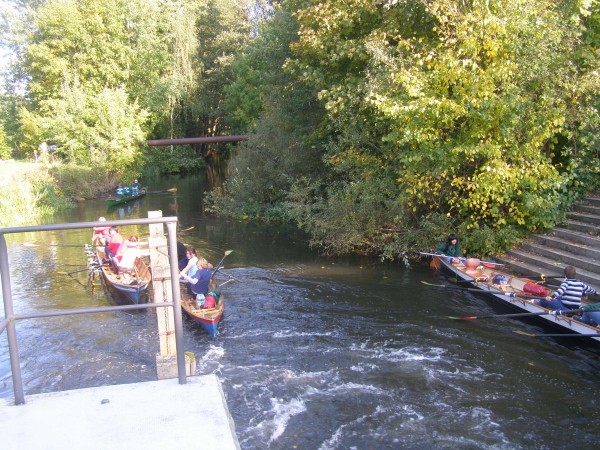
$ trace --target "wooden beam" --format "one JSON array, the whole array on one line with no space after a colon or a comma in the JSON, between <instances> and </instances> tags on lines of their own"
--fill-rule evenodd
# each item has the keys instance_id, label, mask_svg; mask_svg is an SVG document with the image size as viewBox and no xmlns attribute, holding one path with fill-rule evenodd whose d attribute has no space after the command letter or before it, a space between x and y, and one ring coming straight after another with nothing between
<instances>
[{"instance_id":1,"label":"wooden beam","mask_svg":"<svg viewBox=\"0 0 600 450\"><path fill-rule=\"evenodd\" d=\"M167 139L151 140L147 140L146 144L150 146L161 146L176 145L199 144L213 143L228 142L235 142L244 141L248 139L248 135L234 135L230 136L223 136L205 137L183 138Z\"/></svg>"}]
</instances>

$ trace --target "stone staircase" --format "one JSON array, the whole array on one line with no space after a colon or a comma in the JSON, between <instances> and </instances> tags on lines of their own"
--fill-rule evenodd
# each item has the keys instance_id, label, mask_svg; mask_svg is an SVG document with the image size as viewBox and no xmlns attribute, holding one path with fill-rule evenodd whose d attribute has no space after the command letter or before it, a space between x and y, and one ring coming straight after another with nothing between
<instances>
[{"instance_id":1,"label":"stone staircase","mask_svg":"<svg viewBox=\"0 0 600 450\"><path fill-rule=\"evenodd\" d=\"M548 275L563 275L564 266L571 265L577 269L577 277L593 287L600 292L600 193L592 193L586 197L571 211L567 213L567 222L552 229L543 235L534 234L517 248L509 251L503 255L496 257L498 261L506 264L509 270L521 275L537 276L541 274Z\"/></svg>"}]
</instances>

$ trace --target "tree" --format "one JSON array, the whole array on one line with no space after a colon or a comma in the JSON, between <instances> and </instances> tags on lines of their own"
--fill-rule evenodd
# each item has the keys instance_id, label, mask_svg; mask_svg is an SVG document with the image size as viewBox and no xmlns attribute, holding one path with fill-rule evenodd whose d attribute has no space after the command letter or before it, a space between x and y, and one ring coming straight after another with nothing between
<instances>
[{"instance_id":1,"label":"tree","mask_svg":"<svg viewBox=\"0 0 600 450\"><path fill-rule=\"evenodd\" d=\"M191 62L197 49L194 26L201 2L174 3L157 0L108 0L101 2L90 0L49 0L24 10L20 22L13 20L12 42L19 69L13 71L13 95L25 95L26 102L20 110L21 124L21 142L32 154L42 140L60 146L62 152L78 163L90 164L100 161L114 161L113 170L123 170L133 163L139 143L149 131L154 129L164 120L170 105L190 91L195 76ZM25 39L20 40L17 31L25 31ZM99 108L97 117L93 117L93 108Z\"/></svg>"}]
</instances>

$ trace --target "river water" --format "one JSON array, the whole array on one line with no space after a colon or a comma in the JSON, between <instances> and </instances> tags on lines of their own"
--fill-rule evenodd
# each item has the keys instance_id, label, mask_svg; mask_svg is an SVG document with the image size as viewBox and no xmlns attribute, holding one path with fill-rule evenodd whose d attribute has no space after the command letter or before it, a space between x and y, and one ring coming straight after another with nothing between
<instances>
[{"instance_id":1,"label":"river water","mask_svg":"<svg viewBox=\"0 0 600 450\"><path fill-rule=\"evenodd\" d=\"M450 321L447 316L496 314L509 312L489 298L464 291L447 291L421 284L421 280L439 281L425 262L408 267L361 258L326 259L307 247L303 236L285 227L234 222L203 214L204 178L198 176L148 183L151 192L177 186L177 194L153 193L123 209L107 210L102 200L87 201L54 222L95 221L101 215L109 219L147 217L147 210L162 210L164 215L179 216L179 240L198 249L199 254L216 263L227 249L235 250L226 261L222 283L232 276L236 279L222 288L227 299L225 316L215 340L190 320L184 320L185 350L194 352L198 361L197 374L216 373L222 383L242 449L399 449L462 448L471 449L590 448L600 442L598 374L600 370L600 346L580 339L532 338L515 334L511 329L543 334L555 331L536 321L515 320ZM155 312L143 311L50 318L18 321L17 330L26 395L156 379L154 358L158 350ZM115 304L99 285L89 285L87 272L69 273L86 267L83 246L91 236L87 230L7 236L16 313ZM0 397L13 397L6 336L0 337ZM124 227L121 234L147 236L145 227Z\"/></svg>"}]
</instances>

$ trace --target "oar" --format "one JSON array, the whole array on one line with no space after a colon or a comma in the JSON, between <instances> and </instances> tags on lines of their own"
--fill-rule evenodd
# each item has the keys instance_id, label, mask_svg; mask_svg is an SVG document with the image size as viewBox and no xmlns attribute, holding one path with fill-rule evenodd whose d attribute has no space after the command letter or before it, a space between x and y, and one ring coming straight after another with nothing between
<instances>
[{"instance_id":1,"label":"oar","mask_svg":"<svg viewBox=\"0 0 600 450\"><path fill-rule=\"evenodd\" d=\"M514 333L527 336L534 337L600 337L600 333L572 333L562 334L558 333L546 334L528 333L523 331L517 330L512 330Z\"/></svg>"},{"instance_id":2,"label":"oar","mask_svg":"<svg viewBox=\"0 0 600 450\"><path fill-rule=\"evenodd\" d=\"M511 297L515 297L529 299L543 299L547 297L541 296L536 296L523 294L519 294L511 292L506 292L486 290L478 288L468 288L457 286L452 286L440 284L435 284L427 282L422 280L421 283L431 286L451 289L458 290L475 292L484 293L488 293L496 295L505 295Z\"/></svg>"},{"instance_id":3,"label":"oar","mask_svg":"<svg viewBox=\"0 0 600 450\"><path fill-rule=\"evenodd\" d=\"M499 318L522 317L529 316L552 315L565 315L578 314L586 311L582 309L577 309L575 310L561 310L547 311L535 312L521 313L501 314L497 315L477 316L468 316L462 317L448 316L449 319L458 320L474 320L478 319ZM599 311L597 310L589 310L592 311Z\"/></svg>"},{"instance_id":4,"label":"oar","mask_svg":"<svg viewBox=\"0 0 600 450\"><path fill-rule=\"evenodd\" d=\"M219 269L220 269L223 262L225 258L233 252L233 250L226 250L223 257L217 265L213 272L212 271L211 280Z\"/></svg>"},{"instance_id":5,"label":"oar","mask_svg":"<svg viewBox=\"0 0 600 450\"><path fill-rule=\"evenodd\" d=\"M525 276L525 278L534 279L540 279L538 280L543 281L546 279L554 279L565 278L565 275L547 275L541 274L538 276Z\"/></svg>"},{"instance_id":6,"label":"oar","mask_svg":"<svg viewBox=\"0 0 600 450\"><path fill-rule=\"evenodd\" d=\"M67 272L63 272L61 271L56 273L59 274L63 275L67 275L69 276L73 274L78 273L85 271L89 271L90 269L89 267L85 267L87 268L76 270L77 271Z\"/></svg>"},{"instance_id":7,"label":"oar","mask_svg":"<svg viewBox=\"0 0 600 450\"><path fill-rule=\"evenodd\" d=\"M490 261L486 261L480 260L481 263L499 266L504 266L504 264L502 263L497 263ZM418 252L415 253L422 255L435 256L442 256L436 253Z\"/></svg>"},{"instance_id":8,"label":"oar","mask_svg":"<svg viewBox=\"0 0 600 450\"><path fill-rule=\"evenodd\" d=\"M156 194L165 193L176 192L177 190L176 186L165 190L153 191L146 191L146 194Z\"/></svg>"},{"instance_id":9,"label":"oar","mask_svg":"<svg viewBox=\"0 0 600 450\"><path fill-rule=\"evenodd\" d=\"M48 246L55 247L85 247L89 245L90 244L43 244L27 243L22 244L25 246L32 247Z\"/></svg>"}]
</instances>

